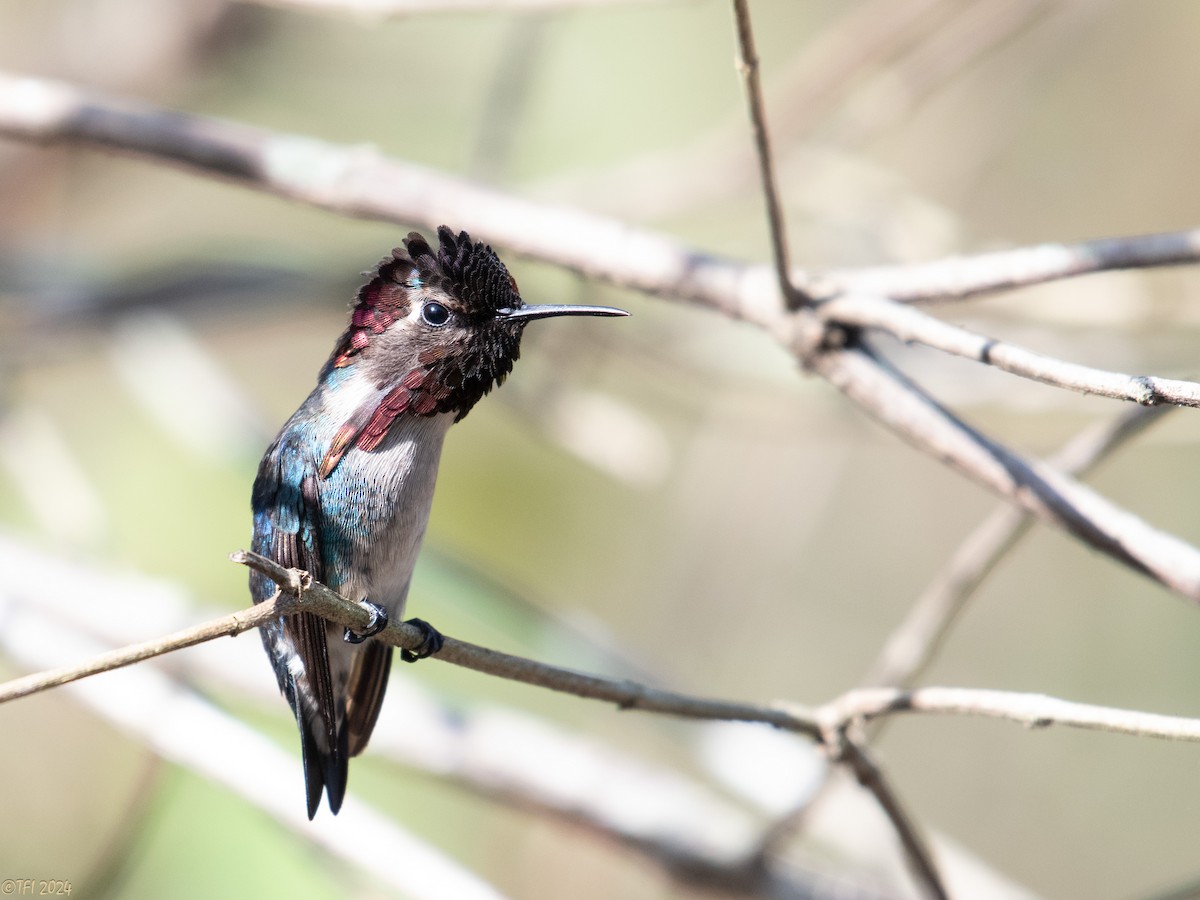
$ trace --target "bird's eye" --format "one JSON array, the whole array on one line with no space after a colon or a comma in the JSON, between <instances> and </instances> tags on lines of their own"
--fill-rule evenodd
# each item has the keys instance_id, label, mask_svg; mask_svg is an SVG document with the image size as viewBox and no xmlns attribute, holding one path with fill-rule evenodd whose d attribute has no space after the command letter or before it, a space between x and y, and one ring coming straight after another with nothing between
<instances>
[{"instance_id":1,"label":"bird's eye","mask_svg":"<svg viewBox=\"0 0 1200 900\"><path fill-rule=\"evenodd\" d=\"M422 318L429 326L439 327L444 325L449 321L451 313L447 307L440 303L431 301L424 304L422 311Z\"/></svg>"}]
</instances>

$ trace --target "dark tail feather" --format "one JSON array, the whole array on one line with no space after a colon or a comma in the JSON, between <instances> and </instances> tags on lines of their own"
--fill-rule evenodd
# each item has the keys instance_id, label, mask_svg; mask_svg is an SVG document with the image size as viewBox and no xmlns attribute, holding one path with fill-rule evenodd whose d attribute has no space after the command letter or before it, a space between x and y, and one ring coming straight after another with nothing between
<instances>
[{"instance_id":1,"label":"dark tail feather","mask_svg":"<svg viewBox=\"0 0 1200 900\"><path fill-rule=\"evenodd\" d=\"M300 727L309 819L313 819L319 806L323 793L327 794L330 811L337 815L344 799L347 783L349 758L362 752L372 732L380 710L391 667L393 647L371 641L357 657L348 681L348 703L336 729L335 748L332 752L321 751L316 734L328 737L328 732L319 713L300 714L297 721Z\"/></svg>"},{"instance_id":2,"label":"dark tail feather","mask_svg":"<svg viewBox=\"0 0 1200 900\"><path fill-rule=\"evenodd\" d=\"M320 754L311 730L302 720L299 724L301 733L303 766L307 793L307 813L310 821L314 818L324 791L324 781L323 766L319 764Z\"/></svg>"},{"instance_id":3,"label":"dark tail feather","mask_svg":"<svg viewBox=\"0 0 1200 900\"><path fill-rule=\"evenodd\" d=\"M379 715L390 672L393 655L393 647L372 640L364 646L364 650L356 656L347 684L347 699L346 714L342 724L342 732L346 739L347 757L356 756L365 749Z\"/></svg>"},{"instance_id":4,"label":"dark tail feather","mask_svg":"<svg viewBox=\"0 0 1200 900\"><path fill-rule=\"evenodd\" d=\"M327 793L329 808L335 816L339 811L345 795L348 775L348 758L345 729L340 730L337 748L332 752L324 752L319 748L315 736L315 722L300 721L303 763L306 786L308 819L313 819L319 806L323 793Z\"/></svg>"}]
</instances>

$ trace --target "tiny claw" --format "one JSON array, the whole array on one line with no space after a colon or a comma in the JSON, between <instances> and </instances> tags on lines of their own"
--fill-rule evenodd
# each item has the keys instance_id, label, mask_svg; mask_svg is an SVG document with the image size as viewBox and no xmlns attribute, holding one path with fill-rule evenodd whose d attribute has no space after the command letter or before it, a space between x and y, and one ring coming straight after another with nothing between
<instances>
[{"instance_id":1,"label":"tiny claw","mask_svg":"<svg viewBox=\"0 0 1200 900\"><path fill-rule=\"evenodd\" d=\"M404 662L414 663L440 651L444 643L444 636L427 622L418 618L412 618L403 623L418 628L422 633L422 644L414 651L401 648L401 657Z\"/></svg>"},{"instance_id":2,"label":"tiny claw","mask_svg":"<svg viewBox=\"0 0 1200 900\"><path fill-rule=\"evenodd\" d=\"M389 619L386 609L368 600L362 600L359 605L370 614L370 618L365 629L360 634L347 627L344 632L344 642L352 644L358 644L379 633L387 627Z\"/></svg>"}]
</instances>

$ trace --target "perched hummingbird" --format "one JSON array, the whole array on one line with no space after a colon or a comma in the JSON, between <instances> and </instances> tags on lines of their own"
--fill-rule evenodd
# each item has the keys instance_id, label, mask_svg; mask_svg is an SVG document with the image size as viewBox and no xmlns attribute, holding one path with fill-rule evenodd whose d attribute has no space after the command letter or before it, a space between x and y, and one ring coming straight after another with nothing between
<instances>
[{"instance_id":1,"label":"perched hummingbird","mask_svg":"<svg viewBox=\"0 0 1200 900\"><path fill-rule=\"evenodd\" d=\"M296 717L301 735L309 819L315 815L324 790L332 813L338 813L346 790L348 761L366 747L381 707L392 660L392 647L368 639L403 612L413 570L427 524L445 432L511 371L525 325L535 319L566 315L627 316L611 307L525 305L509 272L490 247L441 226L437 250L415 231L376 268L358 293L349 324L320 373L317 386L282 429L263 457L253 488L254 550L287 567L297 567L368 609L372 622L363 634L340 631L314 614L297 614L260 629L280 687ZM429 624L413 619L426 635L419 652L401 651L409 663L437 651L443 639ZM252 572L249 586L256 604L274 594L274 584Z\"/></svg>"}]
</instances>

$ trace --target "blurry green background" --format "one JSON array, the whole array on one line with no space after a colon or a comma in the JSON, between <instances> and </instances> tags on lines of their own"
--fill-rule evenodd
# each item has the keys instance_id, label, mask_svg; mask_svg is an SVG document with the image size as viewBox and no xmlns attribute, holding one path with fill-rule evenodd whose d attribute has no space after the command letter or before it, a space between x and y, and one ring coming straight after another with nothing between
<instances>
[{"instance_id":1,"label":"blurry green background","mask_svg":"<svg viewBox=\"0 0 1200 900\"><path fill-rule=\"evenodd\" d=\"M609 290L533 262L507 258L529 301L621 304L635 315L624 322L565 321L529 330L514 378L450 433L410 609L454 636L612 674L642 669L681 691L734 698L819 703L854 685L921 588L994 501L870 423L759 333L702 312ZM246 605L245 575L225 555L249 542L249 489L262 448L307 392L341 328L360 273L400 241L407 227L353 221L155 165L82 150L2 143L0 153L0 520L5 532L69 558L176 580L212 615ZM765 261L769 249L733 57L730 4L681 0L530 15L436 15L376 23L211 0L0 0L0 69L59 79L184 110L355 144L541 199L581 206L661 229L714 253ZM1200 203L1191 179L1200 132L1200 5L1177 2L780 3L752 2L796 263L813 268L914 261L1005 246L1194 227ZM201 776L167 765L59 691L0 708L0 877L70 878L83 896L388 895ZM1135 898L1199 875L1200 779L1195 746L968 720L905 719L891 725L879 753L915 816L1032 891L1050 896ZM1029 691L1165 713L1200 715L1200 612L1057 534L1038 528L982 589L925 682ZM371 758L354 763L350 787L513 897L657 897L687 895L638 856L463 789ZM1095 277L947 308L954 320L1084 364L1163 375L1196 374L1200 276L1185 269ZM934 356L891 347L896 360L968 418L1026 451L1044 453L1115 407ZM551 718L630 754L697 773L688 725L557 698L429 662L393 675L426 684L454 708L502 701ZM1180 411L1106 465L1093 481L1110 496L1185 539L1200 540L1196 413ZM303 804L297 740L283 699L267 713L214 689L213 696L294 754L295 805ZM593 648L613 644L634 668Z\"/></svg>"}]
</instances>

